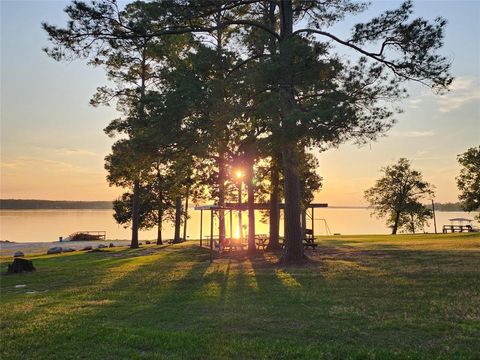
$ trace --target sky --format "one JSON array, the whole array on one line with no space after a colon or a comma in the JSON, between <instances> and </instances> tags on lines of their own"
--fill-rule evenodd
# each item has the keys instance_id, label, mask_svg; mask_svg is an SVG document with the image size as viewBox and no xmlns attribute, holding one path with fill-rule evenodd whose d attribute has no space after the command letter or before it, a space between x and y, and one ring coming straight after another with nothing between
<instances>
[{"instance_id":1,"label":"sky","mask_svg":"<svg viewBox=\"0 0 480 360\"><path fill-rule=\"evenodd\" d=\"M81 60L64 63L55 62L42 52L42 48L48 45L47 37L41 27L43 21L62 26L67 22L63 10L68 1L0 1L1 22L1 129L1 198L49 199L56 200L112 200L121 194L121 189L109 187L105 179L104 160L114 140L103 134L103 128L118 115L114 108L94 108L88 104L96 88L107 83L103 70L86 66ZM460 169L455 157L470 147L480 146L480 1L458 1L415 1L415 15L431 19L441 15L448 20L445 42L442 52L452 60L452 73L455 78L450 94L439 96L417 84L408 85L410 97L400 104L404 112L395 118L399 121L385 137L361 147L348 143L318 154L320 165L318 172L324 179L322 191L316 195L316 201L325 202L335 206L364 206L363 191L374 184L382 167L393 163L403 156L410 159L414 168L420 170L425 179L436 186L436 202L457 202L458 191L454 180ZM346 37L353 23L364 21L386 9L398 7L400 1L373 1L368 12L335 26L336 33Z\"/></svg>"}]
</instances>

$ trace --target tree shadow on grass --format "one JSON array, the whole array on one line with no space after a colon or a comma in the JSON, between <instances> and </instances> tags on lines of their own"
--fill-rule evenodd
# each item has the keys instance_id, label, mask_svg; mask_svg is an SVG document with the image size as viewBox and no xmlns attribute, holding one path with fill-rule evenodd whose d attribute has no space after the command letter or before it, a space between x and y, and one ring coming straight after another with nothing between
<instances>
[{"instance_id":1,"label":"tree shadow on grass","mask_svg":"<svg viewBox=\"0 0 480 360\"><path fill-rule=\"evenodd\" d=\"M9 277L10 284L2 283L2 309L7 310L1 318L11 324L22 325L19 329L9 329L14 336L25 335L44 329L48 329L50 325L81 314L87 314L95 310L96 306L103 306L112 301L102 295L110 284L117 282L123 277L152 261L151 257L141 261L135 258L117 257L112 257L113 253L82 253L70 254L53 258L37 259L38 271L25 277ZM12 284L21 281L27 286L17 291Z\"/></svg>"},{"instance_id":2,"label":"tree shadow on grass","mask_svg":"<svg viewBox=\"0 0 480 360\"><path fill-rule=\"evenodd\" d=\"M61 353L64 358L78 357L77 351L89 354L87 358L97 357L93 351L77 346L77 342L85 342L92 345L93 337L97 336L104 338L102 331L106 329L119 336L122 328L127 327L134 335L136 326L146 326L155 327L157 314L168 313L168 306L173 307L174 302L183 302L188 295L184 292L184 297L179 293L182 289L177 285L183 282L192 282L191 273L200 273L209 266L203 253L198 258L199 263L190 262L174 253L168 253L161 257L147 257L138 264L139 258L110 259L115 264L122 263L117 270L121 276L112 275L115 271L115 267L107 267L94 278L90 278L91 290L83 289L81 294L70 296L69 289L63 289L63 297L59 297L57 302L29 321L33 324L30 330L42 334L40 338L33 336L27 336L23 339L34 339L29 355L38 358L51 358L58 341L64 341L72 347ZM16 334L3 338L6 343L13 341ZM102 347L106 354L116 353L109 347ZM120 348L125 345L119 338L114 340ZM175 293L179 296L176 300L166 294ZM102 279L111 277L109 281L102 281ZM165 281L154 281L158 277ZM110 356L99 356L103 358L110 358ZM132 263L137 265L130 269ZM94 254L96 258L100 254Z\"/></svg>"},{"instance_id":3,"label":"tree shadow on grass","mask_svg":"<svg viewBox=\"0 0 480 360\"><path fill-rule=\"evenodd\" d=\"M54 331L48 339L64 339L68 342L75 338L79 341L91 342L91 336L97 336L99 331L110 331L114 339L121 334L123 329L131 335L144 332L157 337L153 339L135 339L127 345L122 344L123 350L128 354L140 351L145 354L152 354L156 351L162 351L164 355L171 351L175 354L187 357L193 350L196 354L215 355L215 338L221 333L228 337L234 337L237 330L253 333L263 331L258 325L260 319L253 317L259 314L258 309L261 304L251 300L258 300L265 296L252 286L252 268L241 263L229 260L210 263L205 259L205 254L199 254L196 250L188 255L195 255L193 260L175 253L171 255L174 260L168 258L170 254L165 255L168 269L151 262L146 266L136 268L96 294L87 295L88 301L112 300L96 307L94 311L79 314L68 318L69 326L62 329L61 333ZM154 282L155 274L163 271L163 278L167 286L161 289L162 281ZM177 343L180 339L186 343L181 346ZM160 338L165 343L159 344ZM103 349L96 349L102 354Z\"/></svg>"},{"instance_id":4,"label":"tree shadow on grass","mask_svg":"<svg viewBox=\"0 0 480 360\"><path fill-rule=\"evenodd\" d=\"M391 306L398 306L400 310L408 309L409 304L398 298L399 291L408 290L410 285L395 285L391 288L385 287L398 264L388 267L389 258L374 255L367 261L372 269L384 268L387 276L375 277L371 272L352 270L345 267L334 273L331 268L348 261L337 257L320 259L320 267L313 266L284 268L274 265L271 254L261 253L254 256L242 256L217 259L210 265L207 252L194 247L178 249L173 248L161 255L115 259L116 267L105 269L113 273L115 268L123 275L104 282L96 276L94 290L69 300L68 305L76 306L75 300L83 303L67 314L54 317L38 328L43 335L38 339L17 340L18 344L33 346L31 354L38 358L50 358L60 350L62 358L145 358L168 357L172 358L281 357L280 349L290 346L305 357L318 355L325 346L334 343L341 347L382 346L389 350L395 348L395 336L385 340L378 337L384 332L393 331L391 326L381 326L375 331L370 327L385 316L391 316ZM415 345L426 339L422 333L418 341L411 337L404 342ZM129 271L122 272L122 266L128 267L137 262ZM410 326L408 330L417 337L418 333Z\"/></svg>"}]
</instances>

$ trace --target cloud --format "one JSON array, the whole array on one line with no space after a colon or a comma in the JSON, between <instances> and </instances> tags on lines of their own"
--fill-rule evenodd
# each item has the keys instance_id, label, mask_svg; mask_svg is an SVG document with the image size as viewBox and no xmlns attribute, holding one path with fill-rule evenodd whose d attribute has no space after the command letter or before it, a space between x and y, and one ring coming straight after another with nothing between
<instances>
[{"instance_id":1,"label":"cloud","mask_svg":"<svg viewBox=\"0 0 480 360\"><path fill-rule=\"evenodd\" d=\"M80 156L91 157L103 157L103 155L84 148L67 147L61 146L55 146L43 144L32 144L35 149L39 152L43 153L47 152L48 153L54 152L58 155L75 156L82 157Z\"/></svg>"},{"instance_id":2,"label":"cloud","mask_svg":"<svg viewBox=\"0 0 480 360\"><path fill-rule=\"evenodd\" d=\"M408 105L410 108L417 109L429 103L430 107L432 105L437 107L440 112L447 113L462 107L463 106L472 101L480 101L480 79L476 77L458 77L453 82L449 92L443 95L437 95L428 90L424 90L421 95L409 100Z\"/></svg>"},{"instance_id":3,"label":"cloud","mask_svg":"<svg viewBox=\"0 0 480 360\"><path fill-rule=\"evenodd\" d=\"M420 108L420 106L423 101L422 97L417 97L417 98L409 100L409 104L410 108L414 108L415 109Z\"/></svg>"},{"instance_id":4,"label":"cloud","mask_svg":"<svg viewBox=\"0 0 480 360\"><path fill-rule=\"evenodd\" d=\"M424 137L431 137L435 136L435 132L431 131L407 131L401 132L397 131L393 131L390 133L394 136L403 137L413 138Z\"/></svg>"},{"instance_id":5,"label":"cloud","mask_svg":"<svg viewBox=\"0 0 480 360\"><path fill-rule=\"evenodd\" d=\"M87 169L70 163L51 159L43 158L21 156L9 162L5 162L1 164L1 167L7 169L29 170L33 173L40 169L44 171L49 171L57 173L60 172L76 172L85 173L89 171Z\"/></svg>"},{"instance_id":6,"label":"cloud","mask_svg":"<svg viewBox=\"0 0 480 360\"><path fill-rule=\"evenodd\" d=\"M442 97L439 98L441 112L449 112L456 109L461 107L465 104L471 101L476 100L480 100L480 87L478 79L472 78L467 78L459 78L453 81L451 92Z\"/></svg>"},{"instance_id":7,"label":"cloud","mask_svg":"<svg viewBox=\"0 0 480 360\"><path fill-rule=\"evenodd\" d=\"M452 156L415 156L417 157L413 157L412 160L425 161L440 161L446 160L450 161L452 160Z\"/></svg>"},{"instance_id":8,"label":"cloud","mask_svg":"<svg viewBox=\"0 0 480 360\"><path fill-rule=\"evenodd\" d=\"M85 149L67 148L58 148L56 150L66 155L86 156L99 156L99 155L91 151Z\"/></svg>"},{"instance_id":9,"label":"cloud","mask_svg":"<svg viewBox=\"0 0 480 360\"><path fill-rule=\"evenodd\" d=\"M9 169L16 168L18 164L14 161L10 162L2 163L0 165L1 168Z\"/></svg>"}]
</instances>

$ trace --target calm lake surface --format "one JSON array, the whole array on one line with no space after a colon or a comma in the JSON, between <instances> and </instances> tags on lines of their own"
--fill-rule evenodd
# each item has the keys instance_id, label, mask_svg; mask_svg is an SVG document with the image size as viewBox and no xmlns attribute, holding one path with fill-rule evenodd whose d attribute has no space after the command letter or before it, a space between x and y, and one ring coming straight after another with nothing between
<instances>
[{"instance_id":1,"label":"calm lake surface","mask_svg":"<svg viewBox=\"0 0 480 360\"><path fill-rule=\"evenodd\" d=\"M111 210L0 210L0 239L18 242L42 242L57 241L60 235L64 237L76 231L106 231L108 240L121 239L130 239L130 230L118 225L113 219ZM338 208L315 209L315 234L322 235L337 233L344 234L388 234L389 230L382 221L370 216L370 211L366 209ZM437 228L440 232L442 225L449 223L448 219L458 217L473 219L476 213L454 212L444 212L436 211ZM190 209L188 214L192 217L188 222L187 233L190 238L199 238L200 228L200 212ZM140 231L140 240L151 240L156 238L156 229L145 231ZM210 225L209 213L204 211L203 218L203 231L204 237L209 233ZM257 220L256 229L257 234L268 234L268 224L264 224ZM164 239L173 238L173 229L171 224L165 224L163 234ZM238 232L238 215L233 213L233 236ZM229 215L226 213L227 233L229 235ZM243 225L247 224L246 212L243 212ZM430 226L425 231L434 232L432 220ZM260 218L259 212L256 218Z\"/></svg>"}]
</instances>

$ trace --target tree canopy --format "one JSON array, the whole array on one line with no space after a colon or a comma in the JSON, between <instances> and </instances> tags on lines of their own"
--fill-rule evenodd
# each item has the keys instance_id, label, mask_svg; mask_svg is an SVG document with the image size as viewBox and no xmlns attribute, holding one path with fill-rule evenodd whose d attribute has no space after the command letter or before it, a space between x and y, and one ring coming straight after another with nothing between
<instances>
[{"instance_id":1,"label":"tree canopy","mask_svg":"<svg viewBox=\"0 0 480 360\"><path fill-rule=\"evenodd\" d=\"M285 205L285 245L283 261L287 263L303 261L302 231L300 221L303 201L311 196L302 184L308 149L316 148L321 150L352 140L361 143L375 139L390 129L400 108L396 105L406 94L405 83L413 80L440 92L447 90L452 81L449 60L440 54L446 21L438 17L432 21L413 17L413 3L406 0L398 9L386 11L369 21L354 25L348 40L335 35L334 26L349 16L355 16L367 8L368 4L349 0L320 2L311 0L187 0L135 1L122 8L113 0L86 2L75 0L65 10L69 18L65 27L43 24L52 45L45 51L55 59L85 58L93 65L105 65L109 76L122 79L122 86L115 90L100 88L94 102L102 102L119 94L118 103L128 114L123 120L113 122L108 129L126 133L132 138L132 144L149 144L151 154L175 161L175 156L190 156L198 164L209 163L211 191L219 205L224 205L229 186L228 171L239 158L249 159L248 172L259 160L270 159L276 165L271 167L271 228L278 228L279 174L281 168ZM138 220L138 201L139 175L133 183L133 228ZM253 209L255 185L250 175L247 184L249 209ZM223 212L220 211L220 238L225 237ZM348 58L341 53L342 48L357 54ZM206 179L193 173L191 179Z\"/></svg>"},{"instance_id":2,"label":"tree canopy","mask_svg":"<svg viewBox=\"0 0 480 360\"><path fill-rule=\"evenodd\" d=\"M464 153L457 156L458 161L461 166L460 173L456 179L458 188L460 191L459 200L461 201L463 209L468 212L473 211L478 211L480 208L480 146L470 148ZM480 216L478 218L480 221Z\"/></svg>"},{"instance_id":3,"label":"tree canopy","mask_svg":"<svg viewBox=\"0 0 480 360\"><path fill-rule=\"evenodd\" d=\"M414 233L416 229L422 229L428 218L431 217L431 211L421 204L421 200L427 200L433 196L433 186L424 180L420 172L411 168L410 161L402 157L396 164L382 168L382 177L376 181L374 186L365 191L365 198L368 201L373 212L377 217L382 217L386 218L387 225L392 228L392 234L396 234L401 227Z\"/></svg>"}]
</instances>

